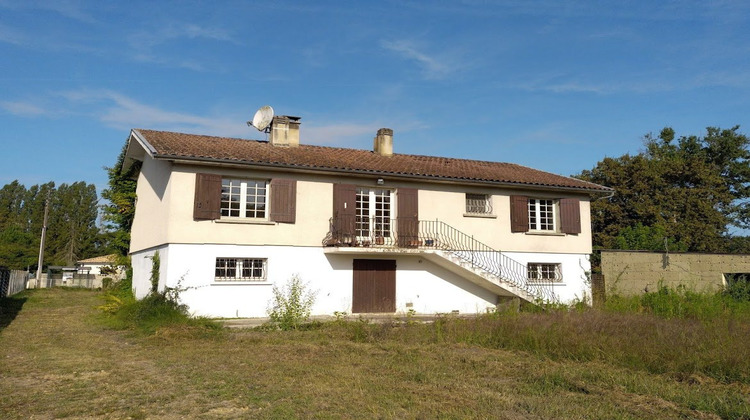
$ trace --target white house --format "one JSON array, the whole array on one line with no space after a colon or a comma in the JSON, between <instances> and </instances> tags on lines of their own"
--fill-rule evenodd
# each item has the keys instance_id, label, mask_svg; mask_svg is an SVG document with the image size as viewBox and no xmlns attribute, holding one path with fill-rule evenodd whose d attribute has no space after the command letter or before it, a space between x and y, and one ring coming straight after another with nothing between
<instances>
[{"instance_id":1,"label":"white house","mask_svg":"<svg viewBox=\"0 0 750 420\"><path fill-rule=\"evenodd\" d=\"M77 271L88 274L106 276L108 275L115 278L120 278L124 273L124 266L117 265L117 258L116 254L109 254L90 258L77 261L76 264Z\"/></svg>"},{"instance_id":2,"label":"white house","mask_svg":"<svg viewBox=\"0 0 750 420\"><path fill-rule=\"evenodd\" d=\"M265 317L274 284L282 285L296 273L317 294L312 314L396 312L439 313L481 313L507 299L570 301L590 294L588 276L591 247L589 199L612 191L606 187L513 164L393 153L393 132L389 129L378 130L372 151L301 145L298 117L278 116L273 119L268 142L136 129L130 133L124 166L140 164L131 245L134 292L139 299L149 293L154 252L159 251L159 288L180 286L188 289L180 295L193 314L214 317Z\"/></svg>"}]
</instances>

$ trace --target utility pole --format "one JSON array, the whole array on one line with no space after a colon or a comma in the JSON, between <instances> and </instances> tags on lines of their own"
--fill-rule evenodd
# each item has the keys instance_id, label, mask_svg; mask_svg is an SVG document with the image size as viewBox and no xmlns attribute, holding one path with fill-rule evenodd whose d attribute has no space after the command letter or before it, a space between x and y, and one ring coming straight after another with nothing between
<instances>
[{"instance_id":1,"label":"utility pole","mask_svg":"<svg viewBox=\"0 0 750 420\"><path fill-rule=\"evenodd\" d=\"M42 272L45 242L47 226L48 217L49 197L49 193L45 201L45 208L41 235L39 255L38 262L38 267L36 275L36 288L42 288L41 282L42 280Z\"/></svg>"}]
</instances>

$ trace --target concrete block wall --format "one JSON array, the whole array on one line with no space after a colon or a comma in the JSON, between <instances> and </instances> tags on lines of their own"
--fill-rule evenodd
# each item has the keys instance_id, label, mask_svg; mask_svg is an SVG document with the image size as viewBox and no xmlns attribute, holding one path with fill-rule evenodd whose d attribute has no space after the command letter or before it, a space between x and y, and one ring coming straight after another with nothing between
<instances>
[{"instance_id":1,"label":"concrete block wall","mask_svg":"<svg viewBox=\"0 0 750 420\"><path fill-rule=\"evenodd\" d=\"M673 288L681 285L697 292L712 292L725 287L724 273L750 273L750 254L716 254L631 251L601 251L601 266L607 294L633 295L656 291L660 283Z\"/></svg>"}]
</instances>

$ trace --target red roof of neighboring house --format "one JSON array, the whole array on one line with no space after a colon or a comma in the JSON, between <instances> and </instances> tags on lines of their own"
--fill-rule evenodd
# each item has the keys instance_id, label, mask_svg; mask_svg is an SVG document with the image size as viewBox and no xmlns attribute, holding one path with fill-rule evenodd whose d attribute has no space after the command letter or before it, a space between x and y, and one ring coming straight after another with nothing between
<instances>
[{"instance_id":1,"label":"red roof of neighboring house","mask_svg":"<svg viewBox=\"0 0 750 420\"><path fill-rule=\"evenodd\" d=\"M81 260L77 261L77 264L111 264L116 262L117 254L108 254L110 255L99 256Z\"/></svg>"},{"instance_id":2,"label":"red roof of neighboring house","mask_svg":"<svg viewBox=\"0 0 750 420\"><path fill-rule=\"evenodd\" d=\"M296 147L277 147L266 141L250 140L139 129L132 131L148 144L155 158L219 162L289 168L335 171L386 176L459 181L496 183L506 185L533 186L580 190L590 192L610 192L610 188L573 178L550 173L515 164L418 155L396 154L386 157L369 150L303 145Z\"/></svg>"}]
</instances>

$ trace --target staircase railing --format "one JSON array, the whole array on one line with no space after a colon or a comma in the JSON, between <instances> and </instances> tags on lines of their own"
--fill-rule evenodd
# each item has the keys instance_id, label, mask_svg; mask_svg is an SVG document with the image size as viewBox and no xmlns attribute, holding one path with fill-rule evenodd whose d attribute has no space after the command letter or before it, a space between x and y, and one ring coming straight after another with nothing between
<instances>
[{"instance_id":1,"label":"staircase railing","mask_svg":"<svg viewBox=\"0 0 750 420\"><path fill-rule=\"evenodd\" d=\"M341 216L331 218L329 233L323 241L323 246L345 246L426 249L435 249L445 251L476 269L490 274L498 278L503 282L523 290L542 302L556 302L557 298L551 284L528 280L527 266L509 257L503 253L477 240L473 237L441 221L410 220L375 217Z\"/></svg>"}]
</instances>

